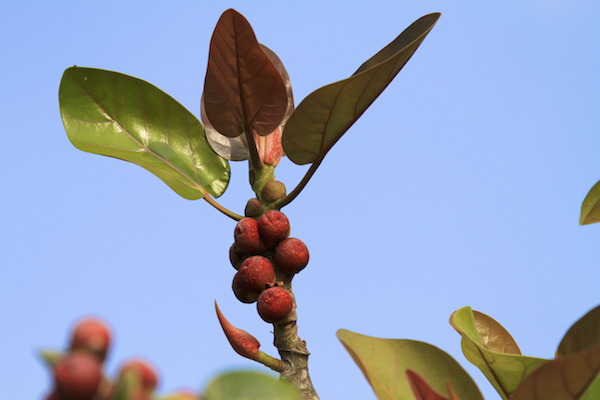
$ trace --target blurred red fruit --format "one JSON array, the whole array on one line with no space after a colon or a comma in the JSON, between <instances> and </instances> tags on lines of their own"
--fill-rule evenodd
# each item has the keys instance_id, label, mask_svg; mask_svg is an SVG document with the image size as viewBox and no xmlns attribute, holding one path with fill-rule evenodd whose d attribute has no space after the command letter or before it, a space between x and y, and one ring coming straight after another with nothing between
<instances>
[{"instance_id":1,"label":"blurred red fruit","mask_svg":"<svg viewBox=\"0 0 600 400\"><path fill-rule=\"evenodd\" d=\"M141 399L149 398L151 393L156 389L158 382L158 373L154 365L144 358L137 357L125 361L120 368L119 376L123 377L127 373L133 373L137 375L141 385L142 392L136 396Z\"/></svg>"},{"instance_id":2,"label":"blurred red fruit","mask_svg":"<svg viewBox=\"0 0 600 400\"><path fill-rule=\"evenodd\" d=\"M85 351L74 351L67 354L58 361L54 367L54 381L56 398L63 400L89 400L93 398L98 389L103 377L101 364L97 357Z\"/></svg>"},{"instance_id":3,"label":"blurred red fruit","mask_svg":"<svg viewBox=\"0 0 600 400\"><path fill-rule=\"evenodd\" d=\"M288 218L280 211L276 210L267 211L259 220L258 225L259 231L261 236L268 247L272 247L289 236L290 230L290 226Z\"/></svg>"},{"instance_id":4,"label":"blurred red fruit","mask_svg":"<svg viewBox=\"0 0 600 400\"><path fill-rule=\"evenodd\" d=\"M292 310L293 306L293 301L290 294L284 289L275 285L263 291L258 298L257 307L258 312L262 319L267 322L274 323L279 321L286 317Z\"/></svg>"},{"instance_id":5,"label":"blurred red fruit","mask_svg":"<svg viewBox=\"0 0 600 400\"><path fill-rule=\"evenodd\" d=\"M101 361L105 360L112 341L112 331L108 323L101 319L96 317L85 317L76 322L75 326L73 327L70 342L70 349L73 350L81 349L89 351L98 356Z\"/></svg>"},{"instance_id":6,"label":"blurred red fruit","mask_svg":"<svg viewBox=\"0 0 600 400\"><path fill-rule=\"evenodd\" d=\"M309 260L309 255L307 247L300 239L294 238L287 238L278 244L273 253L273 259L278 269L287 273L294 274L299 272L306 267Z\"/></svg>"}]
</instances>

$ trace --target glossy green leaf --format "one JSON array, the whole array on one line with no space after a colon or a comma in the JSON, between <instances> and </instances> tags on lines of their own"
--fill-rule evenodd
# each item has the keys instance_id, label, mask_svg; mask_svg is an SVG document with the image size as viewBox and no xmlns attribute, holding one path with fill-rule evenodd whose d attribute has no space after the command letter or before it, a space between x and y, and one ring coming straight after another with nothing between
<instances>
[{"instance_id":1,"label":"glossy green leaf","mask_svg":"<svg viewBox=\"0 0 600 400\"><path fill-rule=\"evenodd\" d=\"M206 114L212 125L218 132L228 137L236 137L245 132L246 127L263 136L272 133L280 124L284 118L288 103L288 97L284 80L275 65L261 47L248 21L235 10L229 9L223 13L216 26L210 44L209 57L203 96Z\"/></svg>"},{"instance_id":2,"label":"glossy green leaf","mask_svg":"<svg viewBox=\"0 0 600 400\"><path fill-rule=\"evenodd\" d=\"M230 176L229 163L217 155L207 143L201 123L198 119L172 98L149 83L123 74L95 69L73 67L66 70L62 78L59 91L59 99L62 119L69 138L74 146L84 151L108 156L135 163L155 174L181 196L188 199L200 199L208 193L218 198L227 188Z\"/></svg>"},{"instance_id":3,"label":"glossy green leaf","mask_svg":"<svg viewBox=\"0 0 600 400\"><path fill-rule=\"evenodd\" d=\"M590 311L573 325L567 332L561 342L557 351L557 357L564 357L582 352L594 347L600 345L600 305Z\"/></svg>"},{"instance_id":4,"label":"glossy green leaf","mask_svg":"<svg viewBox=\"0 0 600 400\"><path fill-rule=\"evenodd\" d=\"M600 180L592 188L584 200L582 207L580 221L580 225L590 224L593 223L600 222Z\"/></svg>"},{"instance_id":5,"label":"glossy green leaf","mask_svg":"<svg viewBox=\"0 0 600 400\"><path fill-rule=\"evenodd\" d=\"M330 149L363 113L387 86L407 62L436 23L441 14L436 13L425 16L414 22L391 43L362 65L356 73L349 78L318 89L305 98L293 112L285 127L283 135L283 147L286 154L294 163L301 165L320 161Z\"/></svg>"},{"instance_id":6,"label":"glossy green leaf","mask_svg":"<svg viewBox=\"0 0 600 400\"><path fill-rule=\"evenodd\" d=\"M435 347L426 343L409 340L391 339L383 339L362 335L341 329L337 332L337 336L358 366L373 389L378 399L415 399L406 371L410 370L422 377L433 390L444 397L450 397L448 386L448 381L460 400L482 400L483 398L476 385L471 378L464 370L450 355Z\"/></svg>"},{"instance_id":7,"label":"glossy green leaf","mask_svg":"<svg viewBox=\"0 0 600 400\"><path fill-rule=\"evenodd\" d=\"M288 382L280 380L270 375L251 371L235 371L220 375L211 381L207 386L204 392L203 400L300 400L299 394Z\"/></svg>"},{"instance_id":8,"label":"glossy green leaf","mask_svg":"<svg viewBox=\"0 0 600 400\"><path fill-rule=\"evenodd\" d=\"M526 377L512 395L511 400L528 400L533 399L556 400L577 400L581 398L600 373L600 345L599 345L585 351L572 355L555 359L541 366ZM599 391L595 384L587 394Z\"/></svg>"},{"instance_id":9,"label":"glossy green leaf","mask_svg":"<svg viewBox=\"0 0 600 400\"><path fill-rule=\"evenodd\" d=\"M495 321L484 314L472 311L470 307L465 307L453 313L450 319L450 323L462 336L462 346L463 352L467 359L481 370L496 389L503 399L507 400L524 378L542 365L548 362L547 360L523 356L519 354L517 345L505 329Z\"/></svg>"}]
</instances>

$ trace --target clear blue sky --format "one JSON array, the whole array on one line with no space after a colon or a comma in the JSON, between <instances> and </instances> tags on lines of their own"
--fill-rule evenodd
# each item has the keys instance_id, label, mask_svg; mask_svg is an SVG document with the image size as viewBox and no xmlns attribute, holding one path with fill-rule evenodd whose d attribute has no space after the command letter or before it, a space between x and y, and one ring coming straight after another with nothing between
<instances>
[{"instance_id":1,"label":"clear blue sky","mask_svg":"<svg viewBox=\"0 0 600 400\"><path fill-rule=\"evenodd\" d=\"M49 388L49 375L34 354L41 348L63 348L72 321L91 312L110 320L117 338L106 368L111 376L122 359L139 354L157 363L162 375L161 393L183 387L200 388L216 373L233 368L262 368L232 352L213 313L215 298L230 321L260 339L264 351L275 356L270 326L259 318L254 307L237 302L230 288L234 272L227 259L235 224L202 201L185 201L149 172L132 164L79 151L69 144L58 109L58 87L63 71L73 65L109 69L145 79L171 95L198 116L211 33L222 11L234 7L251 22L259 40L277 53L291 76L296 103L318 87L347 77L416 19L431 12L442 12L442 18L392 84L333 149L303 193L284 210L292 223L292 235L303 239L311 252L310 265L293 280L299 315L299 332L312 354L309 363L312 380L322 399L374 399L373 392L334 334L339 327L378 337L423 340L448 351L472 374L487 400L499 398L480 372L462 356L459 336L447 322L452 311L468 305L495 318L511 332L525 355L551 358L568 326L600 302L600 225L578 226L580 206L589 189L600 179L600 2L589 0L525 0L497 2L465 1L321 1L285 2L265 1L81 2L3 1L0 15L2 147L0 186L0 397L8 399L39 399ZM219 201L240 214L250 196L246 163L234 163L230 188ZM292 189L306 170L284 160L276 176Z\"/></svg>"}]
</instances>

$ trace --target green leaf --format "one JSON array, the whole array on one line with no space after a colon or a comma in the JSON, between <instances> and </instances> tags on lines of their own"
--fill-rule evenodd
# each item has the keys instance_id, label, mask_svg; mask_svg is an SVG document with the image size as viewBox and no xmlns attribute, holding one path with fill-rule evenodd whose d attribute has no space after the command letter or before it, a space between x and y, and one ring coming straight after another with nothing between
<instances>
[{"instance_id":1,"label":"green leaf","mask_svg":"<svg viewBox=\"0 0 600 400\"><path fill-rule=\"evenodd\" d=\"M284 118L288 104L288 96L283 78L272 61L261 47L256 38L251 26L243 16L233 9L224 11L216 26L211 41L203 96L206 115L212 126L220 133L228 137L237 137L248 128L262 136L272 133L280 124Z\"/></svg>"},{"instance_id":2,"label":"green leaf","mask_svg":"<svg viewBox=\"0 0 600 400\"><path fill-rule=\"evenodd\" d=\"M198 199L210 194L218 198L227 188L230 176L229 163L217 155L207 143L202 126L198 119L172 98L154 86L142 80L118 73L95 69L73 67L67 69L62 78L59 91L59 99L62 119L70 141L80 150L112 157L135 163L155 174L181 196L187 199Z\"/></svg>"},{"instance_id":3,"label":"green leaf","mask_svg":"<svg viewBox=\"0 0 600 400\"><path fill-rule=\"evenodd\" d=\"M203 400L299 400L300 397L298 393L288 382L280 380L270 375L251 371L235 371L219 375L208 384L204 392Z\"/></svg>"},{"instance_id":4,"label":"green leaf","mask_svg":"<svg viewBox=\"0 0 600 400\"><path fill-rule=\"evenodd\" d=\"M425 16L416 21L387 46L366 62L349 78L318 89L305 98L292 114L285 127L283 135L283 147L286 154L293 162L300 165L320 162L329 150L364 112L387 86L407 62L440 17L439 12Z\"/></svg>"},{"instance_id":5,"label":"green leaf","mask_svg":"<svg viewBox=\"0 0 600 400\"><path fill-rule=\"evenodd\" d=\"M448 387L448 382L460 400L482 400L483 398L476 385L471 378L464 370L450 355L435 347L426 343L409 340L391 339L383 339L362 335L341 329L337 332L337 336L358 366L373 389L378 399L415 399L406 371L410 370L417 374L424 379L432 390L445 397L451 397Z\"/></svg>"},{"instance_id":6,"label":"green leaf","mask_svg":"<svg viewBox=\"0 0 600 400\"><path fill-rule=\"evenodd\" d=\"M454 312L450 319L450 323L462 336L462 347L465 357L480 369L496 389L503 399L508 399L523 379L537 368L549 361L520 355L517 345L505 329L495 321L484 314L472 311L470 307L466 307Z\"/></svg>"},{"instance_id":7,"label":"green leaf","mask_svg":"<svg viewBox=\"0 0 600 400\"><path fill-rule=\"evenodd\" d=\"M593 223L600 222L600 180L592 188L584 200L582 206L580 221L580 225L590 224Z\"/></svg>"}]
</instances>

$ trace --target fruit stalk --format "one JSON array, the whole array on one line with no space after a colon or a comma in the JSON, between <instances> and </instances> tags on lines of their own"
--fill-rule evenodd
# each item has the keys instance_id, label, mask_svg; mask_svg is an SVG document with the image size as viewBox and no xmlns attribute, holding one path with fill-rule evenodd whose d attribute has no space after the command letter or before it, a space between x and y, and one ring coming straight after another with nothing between
<instances>
[{"instance_id":1,"label":"fruit stalk","mask_svg":"<svg viewBox=\"0 0 600 400\"><path fill-rule=\"evenodd\" d=\"M293 386L297 388L301 395L303 400L318 400L319 398L310 378L308 370L308 357L310 354L307 349L306 342L301 339L298 334L296 303L291 286L291 281L285 281L283 287L291 294L293 301L293 307L291 312L285 319L274 324L274 344L278 349L281 359L285 366L284 370L280 372L280 377L290 382Z\"/></svg>"}]
</instances>

